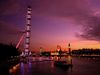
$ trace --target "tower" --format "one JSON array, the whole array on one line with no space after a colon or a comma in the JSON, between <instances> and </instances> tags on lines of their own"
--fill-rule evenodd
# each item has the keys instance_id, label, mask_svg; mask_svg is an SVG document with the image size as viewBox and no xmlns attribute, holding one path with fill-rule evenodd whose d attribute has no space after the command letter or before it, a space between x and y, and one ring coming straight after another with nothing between
<instances>
[{"instance_id":1,"label":"tower","mask_svg":"<svg viewBox=\"0 0 100 75\"><path fill-rule=\"evenodd\" d=\"M61 46L59 45L57 45L57 51L60 56L62 53Z\"/></svg>"},{"instance_id":2,"label":"tower","mask_svg":"<svg viewBox=\"0 0 100 75\"><path fill-rule=\"evenodd\" d=\"M57 51L59 52L61 50L61 46L59 45L57 45Z\"/></svg>"},{"instance_id":3,"label":"tower","mask_svg":"<svg viewBox=\"0 0 100 75\"><path fill-rule=\"evenodd\" d=\"M31 26L31 17L32 11L31 6L28 6L27 9L26 22L25 37L25 49L24 47L25 51L24 49L25 53L25 56L29 55L30 50L29 52L30 39Z\"/></svg>"},{"instance_id":4,"label":"tower","mask_svg":"<svg viewBox=\"0 0 100 75\"><path fill-rule=\"evenodd\" d=\"M68 45L68 53L71 54L71 50L70 43Z\"/></svg>"}]
</instances>

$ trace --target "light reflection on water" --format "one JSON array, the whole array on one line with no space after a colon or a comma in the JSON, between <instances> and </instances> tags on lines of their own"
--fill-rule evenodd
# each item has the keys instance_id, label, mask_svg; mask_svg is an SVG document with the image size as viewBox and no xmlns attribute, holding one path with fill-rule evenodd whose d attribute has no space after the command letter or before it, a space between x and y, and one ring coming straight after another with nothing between
<instances>
[{"instance_id":1,"label":"light reflection on water","mask_svg":"<svg viewBox=\"0 0 100 75\"><path fill-rule=\"evenodd\" d=\"M17 74L16 73L18 69L20 64L16 64L18 65L14 65L11 69L10 67L9 72L11 75Z\"/></svg>"},{"instance_id":2,"label":"light reflection on water","mask_svg":"<svg viewBox=\"0 0 100 75\"><path fill-rule=\"evenodd\" d=\"M21 75L25 75L24 68L24 63L20 63L20 69Z\"/></svg>"},{"instance_id":3,"label":"light reflection on water","mask_svg":"<svg viewBox=\"0 0 100 75\"><path fill-rule=\"evenodd\" d=\"M16 74L13 75L100 75L100 70L99 72L100 68L100 59L95 59L81 58L75 58L74 56L73 61L73 67L71 68L65 69L57 67L54 66L53 61L49 61L39 62L35 62L24 64L25 63L20 63L19 69Z\"/></svg>"},{"instance_id":4,"label":"light reflection on water","mask_svg":"<svg viewBox=\"0 0 100 75\"><path fill-rule=\"evenodd\" d=\"M32 65L30 62L25 64L24 63L20 63L20 75L30 75L31 71Z\"/></svg>"}]
</instances>

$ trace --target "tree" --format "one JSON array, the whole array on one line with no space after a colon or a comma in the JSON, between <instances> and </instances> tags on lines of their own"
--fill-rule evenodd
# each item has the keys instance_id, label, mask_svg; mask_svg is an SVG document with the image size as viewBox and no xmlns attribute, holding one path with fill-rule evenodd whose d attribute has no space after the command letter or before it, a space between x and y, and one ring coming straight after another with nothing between
<instances>
[{"instance_id":1,"label":"tree","mask_svg":"<svg viewBox=\"0 0 100 75\"><path fill-rule=\"evenodd\" d=\"M16 56L20 54L18 50L19 49L15 49L17 48L13 45L12 44L8 45L4 44L0 44L0 61L5 60L11 57L12 56Z\"/></svg>"}]
</instances>

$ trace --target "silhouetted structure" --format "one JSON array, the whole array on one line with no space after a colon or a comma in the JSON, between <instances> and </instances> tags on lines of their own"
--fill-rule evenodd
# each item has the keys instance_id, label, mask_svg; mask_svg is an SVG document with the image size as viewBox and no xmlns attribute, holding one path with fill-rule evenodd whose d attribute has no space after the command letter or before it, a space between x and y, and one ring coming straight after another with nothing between
<instances>
[{"instance_id":1,"label":"silhouetted structure","mask_svg":"<svg viewBox=\"0 0 100 75\"><path fill-rule=\"evenodd\" d=\"M25 54L26 56L29 55L29 49L30 39L30 35L31 29L30 31L31 27L31 13L32 15L31 10L32 12L31 6L28 6L27 10L27 14L26 17L27 21L26 24L27 22L26 27L26 31L25 44Z\"/></svg>"},{"instance_id":2,"label":"silhouetted structure","mask_svg":"<svg viewBox=\"0 0 100 75\"><path fill-rule=\"evenodd\" d=\"M21 56L28 56L32 54L30 50L30 39L31 27L31 16L32 12L31 14L32 11L31 6L28 6L27 9L26 22L25 37L25 46L23 51L22 52Z\"/></svg>"},{"instance_id":3,"label":"silhouetted structure","mask_svg":"<svg viewBox=\"0 0 100 75\"><path fill-rule=\"evenodd\" d=\"M71 54L71 50L70 43L68 45L68 53Z\"/></svg>"},{"instance_id":4,"label":"silhouetted structure","mask_svg":"<svg viewBox=\"0 0 100 75\"><path fill-rule=\"evenodd\" d=\"M100 55L100 49L93 49L85 48L81 48L83 49L73 50L72 53L73 54L79 55L82 54L92 55L93 54Z\"/></svg>"},{"instance_id":5,"label":"silhouetted structure","mask_svg":"<svg viewBox=\"0 0 100 75\"><path fill-rule=\"evenodd\" d=\"M15 46L11 44L12 45L0 44L0 61L3 61L8 59L12 56L18 56L20 54L18 50L18 48L17 50Z\"/></svg>"}]
</instances>

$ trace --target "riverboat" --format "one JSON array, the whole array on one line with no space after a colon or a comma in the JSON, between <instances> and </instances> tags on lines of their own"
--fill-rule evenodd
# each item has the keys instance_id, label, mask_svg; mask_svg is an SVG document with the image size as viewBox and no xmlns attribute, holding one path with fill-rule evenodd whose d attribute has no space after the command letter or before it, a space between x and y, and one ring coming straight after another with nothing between
<instances>
[{"instance_id":1,"label":"riverboat","mask_svg":"<svg viewBox=\"0 0 100 75\"><path fill-rule=\"evenodd\" d=\"M61 58L63 57L58 58L58 60L55 60L54 63L55 66L65 68L72 67L72 60L71 56L67 56L69 57L65 57Z\"/></svg>"}]
</instances>

